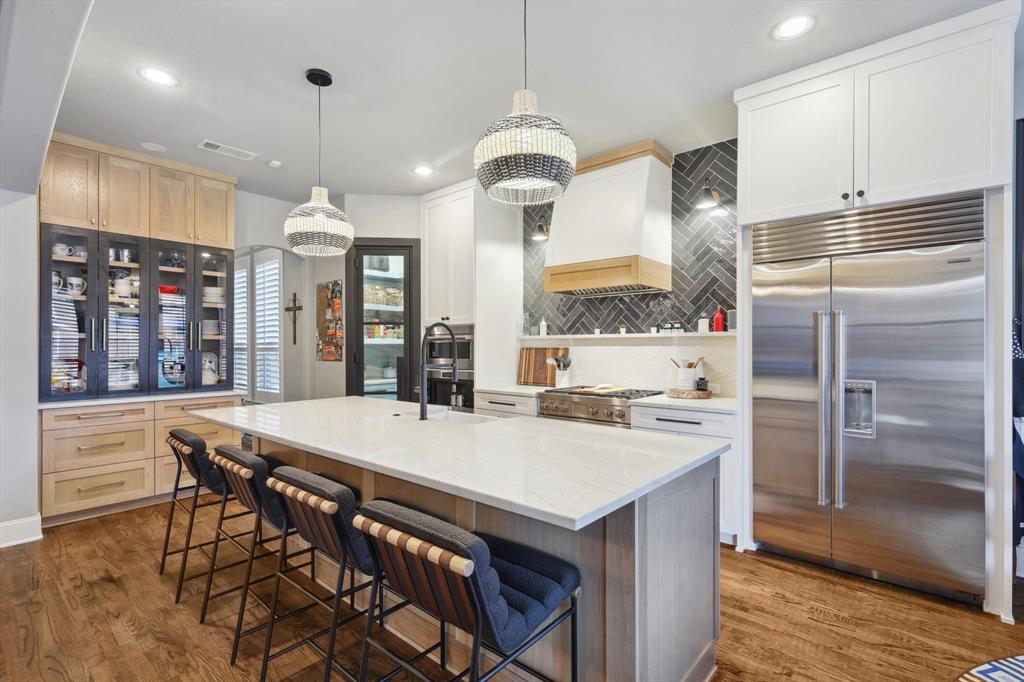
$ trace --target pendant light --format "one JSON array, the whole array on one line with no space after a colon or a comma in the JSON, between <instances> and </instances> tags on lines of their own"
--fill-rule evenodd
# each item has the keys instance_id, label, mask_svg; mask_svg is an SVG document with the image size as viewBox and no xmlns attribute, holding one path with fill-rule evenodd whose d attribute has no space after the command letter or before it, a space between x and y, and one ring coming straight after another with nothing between
<instances>
[{"instance_id":1,"label":"pendant light","mask_svg":"<svg viewBox=\"0 0 1024 682\"><path fill-rule=\"evenodd\" d=\"M524 76L524 89L514 92L512 113L490 125L478 141L474 151L474 169L482 187L493 200L506 205L524 206L548 203L560 197L574 175L576 163L576 148L568 132L558 120L538 113L537 94L527 88L526 0L523 4Z\"/></svg>"},{"instance_id":2,"label":"pendant light","mask_svg":"<svg viewBox=\"0 0 1024 682\"><path fill-rule=\"evenodd\" d=\"M707 209L720 205L720 193L715 189L710 186L710 179L706 178L703 187L699 192L695 206L698 209Z\"/></svg>"},{"instance_id":3,"label":"pendant light","mask_svg":"<svg viewBox=\"0 0 1024 682\"><path fill-rule=\"evenodd\" d=\"M321 175L322 139L321 88L330 86L333 80L330 74L322 69L313 68L306 71L306 79L312 84L317 86L317 185L313 187L310 201L295 208L288 215L284 223L285 239L294 252L306 256L336 256L344 254L352 245L354 237L354 228L346 214L330 203L327 188L323 187Z\"/></svg>"}]
</instances>

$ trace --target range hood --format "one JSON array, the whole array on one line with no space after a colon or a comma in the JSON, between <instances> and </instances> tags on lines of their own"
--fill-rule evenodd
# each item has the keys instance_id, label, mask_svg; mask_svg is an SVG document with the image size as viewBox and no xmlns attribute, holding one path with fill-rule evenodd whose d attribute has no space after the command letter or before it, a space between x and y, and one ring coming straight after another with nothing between
<instances>
[{"instance_id":1,"label":"range hood","mask_svg":"<svg viewBox=\"0 0 1024 682\"><path fill-rule=\"evenodd\" d=\"M570 186L554 206L544 269L544 290L550 292L589 297L671 291L671 154L653 139L581 161Z\"/></svg>"}]
</instances>

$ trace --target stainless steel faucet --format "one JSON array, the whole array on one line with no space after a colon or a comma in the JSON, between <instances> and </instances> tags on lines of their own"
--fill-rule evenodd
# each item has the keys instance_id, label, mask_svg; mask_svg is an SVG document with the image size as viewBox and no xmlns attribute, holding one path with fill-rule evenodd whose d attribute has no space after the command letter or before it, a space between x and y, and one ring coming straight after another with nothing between
<instances>
[{"instance_id":1,"label":"stainless steel faucet","mask_svg":"<svg viewBox=\"0 0 1024 682\"><path fill-rule=\"evenodd\" d=\"M454 332L448 324L441 322L436 322L426 328L421 345L420 386L420 415L419 420L427 420L427 397L428 393L427 382L427 372L431 369L451 369L453 388L458 379L458 358L456 337ZM428 363L423 360L427 357L427 346L428 338L433 330L439 327L445 329L448 333L452 346L452 363Z\"/></svg>"}]
</instances>

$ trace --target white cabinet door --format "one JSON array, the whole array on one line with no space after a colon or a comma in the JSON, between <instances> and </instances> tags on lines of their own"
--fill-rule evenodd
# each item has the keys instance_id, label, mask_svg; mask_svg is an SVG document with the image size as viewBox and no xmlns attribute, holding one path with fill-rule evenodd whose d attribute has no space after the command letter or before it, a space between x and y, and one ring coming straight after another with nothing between
<instances>
[{"instance_id":1,"label":"white cabinet door","mask_svg":"<svg viewBox=\"0 0 1024 682\"><path fill-rule=\"evenodd\" d=\"M855 118L855 191L857 206L937 195L1010 183L1012 169L1012 72L1000 65L1010 64L1011 33L999 25L971 30L867 62L855 68L856 113Z\"/></svg>"},{"instance_id":2,"label":"white cabinet door","mask_svg":"<svg viewBox=\"0 0 1024 682\"><path fill-rule=\"evenodd\" d=\"M441 197L423 205L422 210L422 229L425 253L424 264L424 309L423 323L428 324L439 321L447 315L450 308L451 280L451 225L448 217L449 207L447 197Z\"/></svg>"},{"instance_id":3,"label":"white cabinet door","mask_svg":"<svg viewBox=\"0 0 1024 682\"><path fill-rule=\"evenodd\" d=\"M474 322L475 256L473 190L468 190L451 196L448 208L450 251L450 288L448 316L448 322L455 324L469 324Z\"/></svg>"},{"instance_id":4,"label":"white cabinet door","mask_svg":"<svg viewBox=\"0 0 1024 682\"><path fill-rule=\"evenodd\" d=\"M740 102L739 109L738 218L741 225L838 210L852 206L854 101L853 94L853 72L848 70L817 78Z\"/></svg>"}]
</instances>

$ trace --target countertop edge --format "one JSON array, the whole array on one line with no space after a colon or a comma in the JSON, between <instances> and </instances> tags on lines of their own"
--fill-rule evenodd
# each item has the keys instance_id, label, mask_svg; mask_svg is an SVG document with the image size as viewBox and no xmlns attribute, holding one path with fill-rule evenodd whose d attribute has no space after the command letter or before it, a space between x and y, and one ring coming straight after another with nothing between
<instances>
[{"instance_id":1,"label":"countertop edge","mask_svg":"<svg viewBox=\"0 0 1024 682\"><path fill-rule=\"evenodd\" d=\"M176 400L190 400L202 398L210 398L243 397L247 395L245 391L227 390L221 391L211 391L153 395L154 394L76 400L70 401L37 402L37 411L60 409L139 403L146 402L162 402Z\"/></svg>"}]
</instances>

